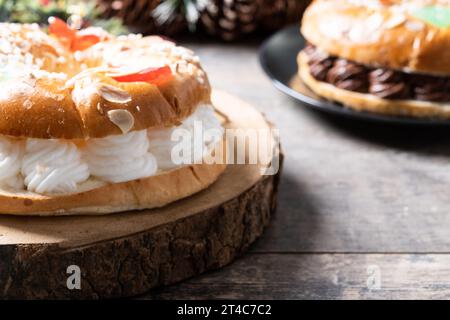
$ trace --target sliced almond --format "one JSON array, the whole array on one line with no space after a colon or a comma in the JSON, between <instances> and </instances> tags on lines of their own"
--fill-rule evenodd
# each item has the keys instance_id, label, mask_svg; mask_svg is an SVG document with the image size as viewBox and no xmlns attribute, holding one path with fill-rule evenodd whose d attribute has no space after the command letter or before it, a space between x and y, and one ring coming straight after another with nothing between
<instances>
[{"instance_id":1,"label":"sliced almond","mask_svg":"<svg viewBox=\"0 0 450 320\"><path fill-rule=\"evenodd\" d=\"M96 106L99 113L102 115L104 114L104 111L100 103L97 103L97 106Z\"/></svg>"},{"instance_id":2,"label":"sliced almond","mask_svg":"<svg viewBox=\"0 0 450 320\"><path fill-rule=\"evenodd\" d=\"M123 90L113 86L105 84L103 84L99 86L98 91L101 96L106 100L113 103L124 104L132 101L132 99L129 93Z\"/></svg>"},{"instance_id":3,"label":"sliced almond","mask_svg":"<svg viewBox=\"0 0 450 320\"><path fill-rule=\"evenodd\" d=\"M25 100L23 105L26 110L27 108L27 110L32 108L33 105L32 100L31 102L28 98L27 100Z\"/></svg>"},{"instance_id":4,"label":"sliced almond","mask_svg":"<svg viewBox=\"0 0 450 320\"><path fill-rule=\"evenodd\" d=\"M407 21L405 25L407 29L409 29L411 31L417 32L422 30L426 27L425 26L422 22L416 21Z\"/></svg>"},{"instance_id":5,"label":"sliced almond","mask_svg":"<svg viewBox=\"0 0 450 320\"><path fill-rule=\"evenodd\" d=\"M381 28L382 25L384 21L384 16L375 12L368 17L366 21L366 25L367 29L371 32L373 32Z\"/></svg>"},{"instance_id":6,"label":"sliced almond","mask_svg":"<svg viewBox=\"0 0 450 320\"><path fill-rule=\"evenodd\" d=\"M384 26L385 29L393 29L400 26L406 22L406 16L403 14L395 14L386 20L386 21L383 26Z\"/></svg>"},{"instance_id":7,"label":"sliced almond","mask_svg":"<svg viewBox=\"0 0 450 320\"><path fill-rule=\"evenodd\" d=\"M107 112L107 115L111 122L115 124L122 132L124 134L128 133L134 125L134 120L135 122L133 115L127 110L121 109L117 109L115 110L111 110Z\"/></svg>"}]
</instances>

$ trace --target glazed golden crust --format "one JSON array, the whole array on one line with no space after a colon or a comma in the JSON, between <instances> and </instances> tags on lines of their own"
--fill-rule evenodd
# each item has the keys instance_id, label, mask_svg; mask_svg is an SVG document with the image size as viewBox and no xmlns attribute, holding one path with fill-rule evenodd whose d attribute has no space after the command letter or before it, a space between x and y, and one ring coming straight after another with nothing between
<instances>
[{"instance_id":1,"label":"glazed golden crust","mask_svg":"<svg viewBox=\"0 0 450 320\"><path fill-rule=\"evenodd\" d=\"M450 75L450 28L436 26L416 18L412 13L422 6L429 5L450 6L447 0L392 0L388 1L376 0L363 1L347 0L340 1L328 0L316 0L308 8L303 16L301 31L304 36L309 42L330 54L370 66L377 66L408 71L441 75Z\"/></svg>"},{"instance_id":2,"label":"glazed golden crust","mask_svg":"<svg viewBox=\"0 0 450 320\"><path fill-rule=\"evenodd\" d=\"M102 187L75 194L56 196L49 196L32 193L9 193L5 191L0 191L0 210L1 214L22 215L35 215L48 216L81 214L90 215L108 214L116 212L161 207L175 201L189 196L206 188L214 182L226 168L225 164L196 164L183 167L154 176L122 183L108 184Z\"/></svg>"},{"instance_id":3,"label":"glazed golden crust","mask_svg":"<svg viewBox=\"0 0 450 320\"><path fill-rule=\"evenodd\" d=\"M336 87L331 84L314 79L310 73L308 63L308 59L305 53L301 52L298 56L299 76L310 89L320 96L330 100L338 102L349 108L359 111L365 111L388 115L401 116L407 116L421 118L427 118L450 119L450 105L431 102L412 100L391 100L379 98L370 94L365 94L341 89Z\"/></svg>"},{"instance_id":4,"label":"glazed golden crust","mask_svg":"<svg viewBox=\"0 0 450 320\"><path fill-rule=\"evenodd\" d=\"M5 50L0 46L0 58L19 63L14 71L20 73L11 75L11 71L0 70L2 74L2 93L0 97L0 134L16 137L74 139L98 138L121 133L154 127L175 125L192 113L200 103L210 103L210 85L198 61L190 51L156 37L130 37L114 38L98 44L79 54L69 52L55 39L47 35L36 26L15 24L0 24L0 37L12 50ZM161 85L156 85L144 82L134 82L124 83L115 81L111 76L118 67L123 68L132 63L135 71L137 62L142 70L151 66L152 60L158 65L167 65L171 67L173 79Z\"/></svg>"}]
</instances>

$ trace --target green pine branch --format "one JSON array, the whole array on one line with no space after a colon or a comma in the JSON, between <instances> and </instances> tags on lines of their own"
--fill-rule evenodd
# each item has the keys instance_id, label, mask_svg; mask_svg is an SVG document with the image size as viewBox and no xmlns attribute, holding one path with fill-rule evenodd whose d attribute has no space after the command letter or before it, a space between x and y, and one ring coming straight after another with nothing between
<instances>
[{"instance_id":1,"label":"green pine branch","mask_svg":"<svg viewBox=\"0 0 450 320\"><path fill-rule=\"evenodd\" d=\"M69 0L51 0L45 5L38 0L0 0L0 22L6 22L29 23L37 23L41 25L46 25L49 17L54 16L58 17L66 21L71 15L76 14L80 15L92 25L101 27L114 34L123 34L128 32L127 28L122 24L120 19L114 18L106 20L100 18L100 14L95 5L95 1Z\"/></svg>"}]
</instances>

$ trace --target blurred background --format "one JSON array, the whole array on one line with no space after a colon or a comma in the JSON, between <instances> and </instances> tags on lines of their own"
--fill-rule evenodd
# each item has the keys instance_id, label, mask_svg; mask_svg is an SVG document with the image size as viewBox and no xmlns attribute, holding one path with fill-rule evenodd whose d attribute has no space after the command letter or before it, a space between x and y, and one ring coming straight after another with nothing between
<instances>
[{"instance_id":1,"label":"blurred background","mask_svg":"<svg viewBox=\"0 0 450 320\"><path fill-rule=\"evenodd\" d=\"M146 34L159 34L176 40L187 35L199 35L225 41L244 41L249 38L269 34L287 25L299 22L303 11L311 0L116 0L112 1L104 0L85 1L81 0L0 0L0 20L13 22L46 24L49 16L56 16L66 20L72 15L82 16L84 20L83 27L92 26L100 26L115 34L122 34L130 32Z\"/></svg>"}]
</instances>

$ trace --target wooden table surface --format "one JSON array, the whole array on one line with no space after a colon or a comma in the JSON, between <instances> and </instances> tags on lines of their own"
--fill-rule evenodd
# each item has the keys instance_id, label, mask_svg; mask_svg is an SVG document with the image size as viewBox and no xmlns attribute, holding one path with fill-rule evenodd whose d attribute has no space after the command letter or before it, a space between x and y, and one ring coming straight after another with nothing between
<instances>
[{"instance_id":1,"label":"wooden table surface","mask_svg":"<svg viewBox=\"0 0 450 320\"><path fill-rule=\"evenodd\" d=\"M394 127L358 123L325 115L308 109L278 91L261 70L257 57L258 43L240 44L191 43L182 43L198 53L214 87L231 93L254 105L279 127L285 156L285 164L280 188L278 211L262 237L254 244L249 252L231 265L175 285L151 291L142 297L153 299L202 299L225 298L262 299L342 299L365 298L371 299L412 298L450 298L450 131L445 129Z\"/></svg>"}]
</instances>

